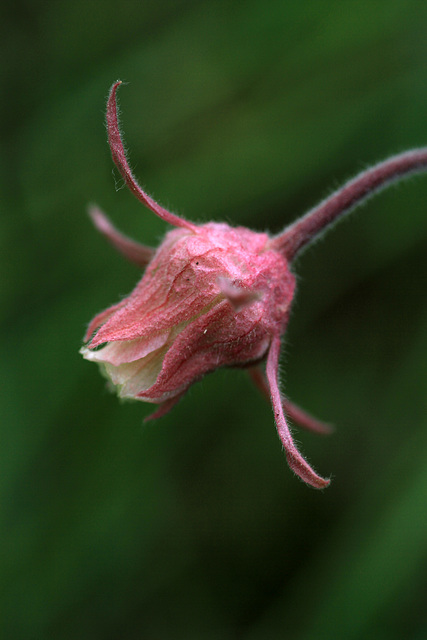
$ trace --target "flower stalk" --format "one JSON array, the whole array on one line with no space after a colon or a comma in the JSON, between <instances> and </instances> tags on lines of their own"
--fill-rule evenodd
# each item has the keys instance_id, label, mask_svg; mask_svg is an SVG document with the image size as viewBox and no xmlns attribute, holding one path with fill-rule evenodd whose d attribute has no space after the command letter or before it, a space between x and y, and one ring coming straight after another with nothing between
<instances>
[{"instance_id":1,"label":"flower stalk","mask_svg":"<svg viewBox=\"0 0 427 640\"><path fill-rule=\"evenodd\" d=\"M280 252L290 261L294 260L302 249L315 240L331 225L346 214L364 203L379 191L392 184L415 173L425 171L427 167L427 147L404 152L391 157L364 171L349 181L301 218L292 224L281 233L272 239L271 246Z\"/></svg>"}]
</instances>

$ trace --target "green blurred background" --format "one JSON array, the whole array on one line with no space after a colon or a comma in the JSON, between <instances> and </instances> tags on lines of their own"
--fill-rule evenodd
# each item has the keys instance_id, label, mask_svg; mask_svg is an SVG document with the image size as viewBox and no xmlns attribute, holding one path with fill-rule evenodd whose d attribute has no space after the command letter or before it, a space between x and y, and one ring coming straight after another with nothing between
<instances>
[{"instance_id":1,"label":"green blurred background","mask_svg":"<svg viewBox=\"0 0 427 640\"><path fill-rule=\"evenodd\" d=\"M88 201L96 201L125 233L156 246L167 228L122 188L107 148L104 121L105 97L117 77L129 82L118 95L134 172L161 203L195 221L221 220L275 233L363 167L399 150L427 144L427 4L416 0L232 1L34 1L5 3L0 10L1 136L1 417L0 476L2 637L10 639L235 639L423 639L427 637L427 371L427 176L417 177L376 197L303 255L297 265L300 285L283 356L282 386L293 400L338 428L329 439L298 431L300 447L321 474L334 476L332 486L322 493L309 489L290 473L275 431L271 408L252 387L244 370L221 370L193 387L170 416L143 426L152 407L141 403L120 403L107 389L97 369L77 354L86 326L94 314L127 294L141 276L93 230L85 212Z\"/></svg>"}]
</instances>

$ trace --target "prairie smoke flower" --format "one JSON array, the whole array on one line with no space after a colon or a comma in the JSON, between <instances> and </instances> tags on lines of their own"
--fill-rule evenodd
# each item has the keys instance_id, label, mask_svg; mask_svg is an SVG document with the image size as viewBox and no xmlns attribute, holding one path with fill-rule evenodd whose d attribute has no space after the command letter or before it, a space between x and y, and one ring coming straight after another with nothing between
<instances>
[{"instance_id":1,"label":"prairie smoke flower","mask_svg":"<svg viewBox=\"0 0 427 640\"><path fill-rule=\"evenodd\" d=\"M97 315L90 324L85 338L86 346L80 351L86 359L97 362L116 388L120 396L160 404L150 418L161 417L174 406L193 382L221 366L237 366L247 368L254 382L272 402L276 425L290 468L306 483L316 488L325 488L330 482L316 473L295 446L285 415L301 426L320 433L329 433L329 426L310 416L281 395L278 382L278 369L281 338L286 329L295 288L295 278L291 270L292 262L300 252L328 226L385 186L409 174L427 169L427 148L413 150L394 156L361 173L277 236L219 223L197 225L164 209L143 191L132 174L126 158L117 120L116 93L121 81L111 87L107 108L108 139L113 159L127 185L137 198L158 216L173 226L157 250L140 244L121 234L97 207L89 210L94 224L124 256L146 270L140 282L128 297ZM265 372L261 365L266 360Z\"/></svg>"}]
</instances>

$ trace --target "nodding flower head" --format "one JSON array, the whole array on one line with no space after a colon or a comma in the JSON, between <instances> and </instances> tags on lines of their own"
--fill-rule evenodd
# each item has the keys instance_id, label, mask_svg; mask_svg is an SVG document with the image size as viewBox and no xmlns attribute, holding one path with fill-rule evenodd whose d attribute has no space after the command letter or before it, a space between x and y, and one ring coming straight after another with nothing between
<instances>
[{"instance_id":1,"label":"nodding flower head","mask_svg":"<svg viewBox=\"0 0 427 640\"><path fill-rule=\"evenodd\" d=\"M306 483L317 488L325 488L330 482L316 473L295 446L287 422L287 417L301 426L320 433L327 433L330 429L327 425L313 418L281 395L278 384L278 369L281 338L286 329L295 288L295 278L290 267L297 254L331 223L387 184L403 176L427 168L427 149L410 151L391 158L360 174L306 215L276 236L218 223L197 225L164 209L143 191L130 170L118 126L116 100L120 80L112 86L107 107L107 130L113 159L126 183L135 196L158 216L174 226L157 250L138 243L121 234L98 208L92 206L90 214L95 225L124 256L146 270L143 277L129 296L96 316L90 323L81 352L86 359L97 362L120 396L158 404L158 408L149 418L159 418L172 408L193 382L221 366L237 366L247 368L254 382L272 402L276 425L290 467Z\"/></svg>"}]
</instances>

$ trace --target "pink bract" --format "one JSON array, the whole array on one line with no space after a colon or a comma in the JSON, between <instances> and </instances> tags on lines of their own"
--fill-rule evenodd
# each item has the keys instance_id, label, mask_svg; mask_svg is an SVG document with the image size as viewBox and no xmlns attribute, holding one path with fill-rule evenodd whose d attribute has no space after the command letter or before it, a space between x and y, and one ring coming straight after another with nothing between
<instances>
[{"instance_id":1,"label":"pink bract","mask_svg":"<svg viewBox=\"0 0 427 640\"><path fill-rule=\"evenodd\" d=\"M173 226L157 250L140 244L121 234L97 207L91 208L90 214L95 225L124 256L146 270L141 280L127 298L97 315L90 324L85 339L87 343L81 351L86 359L97 362L116 388L120 396L158 404L158 408L149 418L157 418L167 413L197 379L222 366L247 367L254 382L272 402L276 425L290 467L304 482L316 488L325 488L330 481L318 475L296 448L285 415L304 428L321 433L329 433L330 427L310 416L281 395L278 382L278 371L281 337L286 329L295 288L295 278L291 270L291 263L300 251L332 223L386 185L414 172L427 169L427 149L413 150L393 157L358 175L305 216L276 236L219 223L195 224L166 210L145 193L132 174L124 150L117 119L116 93L121 81L112 85L107 107L107 130L113 159L126 183L135 196L158 216Z\"/></svg>"}]
</instances>

